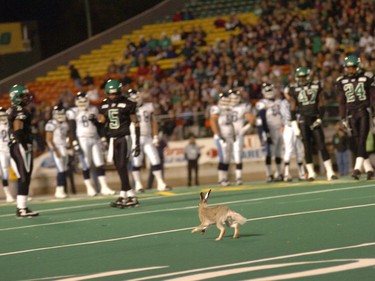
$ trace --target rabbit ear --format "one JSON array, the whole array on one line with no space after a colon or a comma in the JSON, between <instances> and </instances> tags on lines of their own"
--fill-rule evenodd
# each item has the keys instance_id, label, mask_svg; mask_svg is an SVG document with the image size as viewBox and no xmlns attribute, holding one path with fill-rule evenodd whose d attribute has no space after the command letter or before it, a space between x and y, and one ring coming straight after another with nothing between
<instances>
[{"instance_id":1,"label":"rabbit ear","mask_svg":"<svg viewBox=\"0 0 375 281\"><path fill-rule=\"evenodd\" d=\"M206 194L204 198L206 201L207 201L211 192L211 188Z\"/></svg>"},{"instance_id":2,"label":"rabbit ear","mask_svg":"<svg viewBox=\"0 0 375 281\"><path fill-rule=\"evenodd\" d=\"M200 196L201 201L203 201L205 199L203 191L202 193L201 191Z\"/></svg>"}]
</instances>

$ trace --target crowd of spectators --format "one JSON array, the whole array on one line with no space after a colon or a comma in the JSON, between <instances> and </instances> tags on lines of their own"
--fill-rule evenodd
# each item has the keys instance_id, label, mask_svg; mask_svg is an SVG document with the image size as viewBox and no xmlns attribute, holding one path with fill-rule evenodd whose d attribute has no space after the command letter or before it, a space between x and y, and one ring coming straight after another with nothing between
<instances>
[{"instance_id":1,"label":"crowd of spectators","mask_svg":"<svg viewBox=\"0 0 375 281\"><path fill-rule=\"evenodd\" d=\"M208 120L209 107L216 103L219 92L233 88L242 87L247 93L247 101L254 102L262 96L260 87L263 82L272 82L280 92L294 79L294 70L302 65L311 68L314 78L321 81L328 104L334 104L337 100L333 87L335 79L342 74L342 60L349 54L359 55L362 67L370 71L375 71L375 4L368 0L347 1L343 0L328 0L302 1L260 1L256 9L259 19L256 25L238 19L237 15L231 15L228 20L217 18L212 24L220 23L228 30L237 30L236 35L232 35L227 39L218 38L212 46L206 43L207 34L201 26L194 27L190 30L186 30L182 27L171 34L164 33L160 38L140 36L139 42L128 41L123 52L123 60L131 59L129 63L111 61L108 67L108 73L104 81L116 74L127 87L137 87L147 92L155 103L163 132L168 136L169 140L187 138L191 135L201 137L210 135ZM158 60L183 56L183 61L175 64L173 68L163 71L158 64ZM325 113L331 118L337 113L333 108ZM71 99L71 94L64 93L62 99ZM136 73L129 72L132 67L139 67ZM150 61L150 56L156 56L156 60Z\"/></svg>"}]
</instances>

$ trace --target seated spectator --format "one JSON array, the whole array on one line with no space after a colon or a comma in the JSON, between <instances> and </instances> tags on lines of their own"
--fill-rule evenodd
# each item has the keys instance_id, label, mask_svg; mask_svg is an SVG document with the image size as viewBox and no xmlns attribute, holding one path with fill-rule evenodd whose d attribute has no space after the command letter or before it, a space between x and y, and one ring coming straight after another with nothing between
<instances>
[{"instance_id":1,"label":"seated spectator","mask_svg":"<svg viewBox=\"0 0 375 281\"><path fill-rule=\"evenodd\" d=\"M229 20L225 23L225 29L229 31L230 30L235 30L237 28L242 28L243 26L242 22L239 19L237 15L233 14L229 16Z\"/></svg>"},{"instance_id":2,"label":"seated spectator","mask_svg":"<svg viewBox=\"0 0 375 281\"><path fill-rule=\"evenodd\" d=\"M114 59L112 58L110 61L110 63L107 68L107 73L110 74L117 74L118 72L118 68L117 64L116 64Z\"/></svg>"},{"instance_id":3,"label":"seated spectator","mask_svg":"<svg viewBox=\"0 0 375 281\"><path fill-rule=\"evenodd\" d=\"M171 40L167 34L168 33L163 32L161 35L161 39L159 41L159 45L162 49L164 51L168 49L168 47L172 45L172 41Z\"/></svg>"},{"instance_id":4,"label":"seated spectator","mask_svg":"<svg viewBox=\"0 0 375 281\"><path fill-rule=\"evenodd\" d=\"M182 21L183 17L183 15L181 11L176 11L176 12L173 17L172 20L174 22Z\"/></svg>"},{"instance_id":5,"label":"seated spectator","mask_svg":"<svg viewBox=\"0 0 375 281\"><path fill-rule=\"evenodd\" d=\"M172 34L170 38L172 42L172 44L174 44L178 43L182 40L181 35L177 30L173 30Z\"/></svg>"},{"instance_id":6,"label":"seated spectator","mask_svg":"<svg viewBox=\"0 0 375 281\"><path fill-rule=\"evenodd\" d=\"M82 80L83 87L84 86L89 86L94 84L94 78L91 76L89 71L87 71L86 74Z\"/></svg>"}]
</instances>

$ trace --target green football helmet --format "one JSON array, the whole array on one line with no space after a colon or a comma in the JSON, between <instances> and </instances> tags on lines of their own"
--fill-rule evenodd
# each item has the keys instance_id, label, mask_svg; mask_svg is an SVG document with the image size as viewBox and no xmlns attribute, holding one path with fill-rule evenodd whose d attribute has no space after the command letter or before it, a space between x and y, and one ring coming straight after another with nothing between
<instances>
[{"instance_id":1,"label":"green football helmet","mask_svg":"<svg viewBox=\"0 0 375 281\"><path fill-rule=\"evenodd\" d=\"M359 71L360 67L360 58L354 55L348 55L344 60L344 66L346 74L350 76L355 74Z\"/></svg>"},{"instance_id":2,"label":"green football helmet","mask_svg":"<svg viewBox=\"0 0 375 281\"><path fill-rule=\"evenodd\" d=\"M108 80L106 84L105 85L105 93L109 95L110 94L121 94L121 89L122 85L119 81L115 80Z\"/></svg>"},{"instance_id":3,"label":"green football helmet","mask_svg":"<svg viewBox=\"0 0 375 281\"><path fill-rule=\"evenodd\" d=\"M295 74L295 78L298 85L305 85L310 81L310 77L311 73L310 69L306 67L300 67L296 69Z\"/></svg>"},{"instance_id":4,"label":"green football helmet","mask_svg":"<svg viewBox=\"0 0 375 281\"><path fill-rule=\"evenodd\" d=\"M22 106L27 105L30 101L29 90L25 87L21 85L15 84L17 85L13 85L9 91L10 102L11 100L12 105L17 105Z\"/></svg>"}]
</instances>

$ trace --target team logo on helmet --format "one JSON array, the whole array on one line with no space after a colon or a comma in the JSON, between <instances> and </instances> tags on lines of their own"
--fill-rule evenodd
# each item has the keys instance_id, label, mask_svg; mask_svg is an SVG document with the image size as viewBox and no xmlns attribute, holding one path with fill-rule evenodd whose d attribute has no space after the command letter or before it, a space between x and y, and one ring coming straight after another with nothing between
<instances>
[{"instance_id":1,"label":"team logo on helmet","mask_svg":"<svg viewBox=\"0 0 375 281\"><path fill-rule=\"evenodd\" d=\"M122 86L120 82L116 80L108 80L106 84L105 85L105 93L108 94L121 94L121 88Z\"/></svg>"},{"instance_id":2,"label":"team logo on helmet","mask_svg":"<svg viewBox=\"0 0 375 281\"><path fill-rule=\"evenodd\" d=\"M305 67L300 67L296 69L295 74L295 78L297 82L298 85L306 85L310 80L311 72L309 68Z\"/></svg>"}]
</instances>

